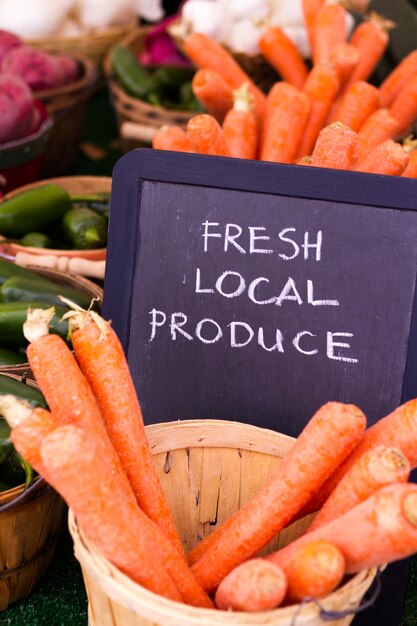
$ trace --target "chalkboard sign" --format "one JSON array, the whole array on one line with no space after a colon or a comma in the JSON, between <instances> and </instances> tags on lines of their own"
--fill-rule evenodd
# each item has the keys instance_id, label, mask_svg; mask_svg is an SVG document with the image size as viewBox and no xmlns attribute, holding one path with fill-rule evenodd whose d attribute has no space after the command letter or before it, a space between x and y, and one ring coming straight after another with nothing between
<instances>
[{"instance_id":1,"label":"chalkboard sign","mask_svg":"<svg viewBox=\"0 0 417 626\"><path fill-rule=\"evenodd\" d=\"M371 423L395 408L406 395L417 395L417 377L410 376L410 345L417 266L417 199L415 182L375 176L142 150L131 153L118 162L114 177L104 307L125 347L147 422L210 417L248 422L297 436L313 412L328 399L354 403L361 407Z\"/></svg>"},{"instance_id":2,"label":"chalkboard sign","mask_svg":"<svg viewBox=\"0 0 417 626\"><path fill-rule=\"evenodd\" d=\"M122 340L147 423L197 418L215 418L247 422L297 436L316 409L330 399L358 404L372 424L410 397L417 397L417 186L415 180L221 158L137 149L119 160L114 172L103 310ZM395 574L387 606L374 618L363 623L396 626L405 587L404 569Z\"/></svg>"}]
</instances>

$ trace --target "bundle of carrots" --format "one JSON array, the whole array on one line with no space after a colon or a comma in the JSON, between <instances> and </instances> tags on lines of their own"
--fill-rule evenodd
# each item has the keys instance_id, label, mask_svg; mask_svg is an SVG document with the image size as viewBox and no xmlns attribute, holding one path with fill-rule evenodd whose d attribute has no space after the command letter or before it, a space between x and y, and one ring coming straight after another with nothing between
<instances>
[{"instance_id":1,"label":"bundle of carrots","mask_svg":"<svg viewBox=\"0 0 417 626\"><path fill-rule=\"evenodd\" d=\"M417 486L407 482L411 468L417 467L417 399L408 402L367 430L365 415L355 406L331 401L318 410L256 496L186 555L153 463L140 408L120 342L111 327L95 311L85 311L75 305L69 317L74 355L58 335L50 335L47 328L54 310L31 310L23 329L29 342L28 359L37 381L48 402L49 410L32 407L11 396L0 396L0 409L12 427L11 437L18 452L67 500L84 532L106 558L138 584L169 599L197 607L230 610L263 611L311 597L320 598L338 586L346 575L417 553ZM257 556L267 543L293 520L312 511L319 511L302 536L266 559Z\"/></svg>"},{"instance_id":2,"label":"bundle of carrots","mask_svg":"<svg viewBox=\"0 0 417 626\"><path fill-rule=\"evenodd\" d=\"M343 5L331 0L303 0L304 18L312 49L312 68L308 68L294 44L278 26L266 27L259 44L264 57L277 71L283 80L275 84L267 95L263 94L226 49L211 38L201 33L192 33L184 42L184 49L189 58L199 68L193 79L194 93L207 110L207 114L197 115L189 122L185 131L179 127L163 127L156 132L153 141L153 148L312 166L409 177L417 177L416 143L404 145L400 143L417 118L417 50L408 55L392 72L378 88L367 82L383 56L389 42L389 30L395 25L372 12L355 30L347 42L347 13Z\"/></svg>"}]
</instances>

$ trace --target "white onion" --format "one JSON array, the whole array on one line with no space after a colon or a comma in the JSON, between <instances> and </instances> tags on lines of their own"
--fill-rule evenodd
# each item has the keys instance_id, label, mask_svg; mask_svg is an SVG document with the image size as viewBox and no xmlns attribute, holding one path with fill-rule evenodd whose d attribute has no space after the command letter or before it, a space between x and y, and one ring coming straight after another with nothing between
<instances>
[{"instance_id":1,"label":"white onion","mask_svg":"<svg viewBox=\"0 0 417 626\"><path fill-rule=\"evenodd\" d=\"M217 40L220 39L224 25L225 18L223 4L209 0L193 0L185 3L182 10L182 22L186 31L197 32L205 34Z\"/></svg>"},{"instance_id":2,"label":"white onion","mask_svg":"<svg viewBox=\"0 0 417 626\"><path fill-rule=\"evenodd\" d=\"M156 22L160 20L164 17L164 13L162 5L162 0L137 0L134 4L135 9L137 14L144 19L151 22Z\"/></svg>"},{"instance_id":3,"label":"white onion","mask_svg":"<svg viewBox=\"0 0 417 626\"><path fill-rule=\"evenodd\" d=\"M123 24L134 18L136 14L135 8L131 0L78 0L78 15L81 26L86 28L103 29L114 24Z\"/></svg>"},{"instance_id":4,"label":"white onion","mask_svg":"<svg viewBox=\"0 0 417 626\"><path fill-rule=\"evenodd\" d=\"M233 23L230 27L224 40L224 43L232 50L250 55L259 54L259 40L261 33L261 29L254 24L251 20L246 19Z\"/></svg>"},{"instance_id":5,"label":"white onion","mask_svg":"<svg viewBox=\"0 0 417 626\"><path fill-rule=\"evenodd\" d=\"M268 14L270 10L270 5L268 0L227 0L226 4L228 16L231 22L235 22L243 20L260 20L265 18Z\"/></svg>"},{"instance_id":6,"label":"white onion","mask_svg":"<svg viewBox=\"0 0 417 626\"><path fill-rule=\"evenodd\" d=\"M272 13L271 24L282 27L283 26L302 26L304 23L302 4L301 0L271 0L271 15Z\"/></svg>"},{"instance_id":7,"label":"white onion","mask_svg":"<svg viewBox=\"0 0 417 626\"><path fill-rule=\"evenodd\" d=\"M0 0L0 25L2 29L10 31L24 38L33 38L49 36L59 30L73 4L73 0Z\"/></svg>"}]
</instances>

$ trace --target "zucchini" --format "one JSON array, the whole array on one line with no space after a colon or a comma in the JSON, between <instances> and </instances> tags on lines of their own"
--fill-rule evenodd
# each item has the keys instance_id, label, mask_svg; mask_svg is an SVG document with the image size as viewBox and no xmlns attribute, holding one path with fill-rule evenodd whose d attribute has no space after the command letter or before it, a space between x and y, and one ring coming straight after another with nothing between
<instances>
[{"instance_id":1,"label":"zucchini","mask_svg":"<svg viewBox=\"0 0 417 626\"><path fill-rule=\"evenodd\" d=\"M59 285L51 281L46 281L42 283L34 282L29 279L20 277L13 277L4 282L2 288L2 295L4 302L29 302L33 301L46 303L52 306L65 306L58 296L63 296L79 305L83 308L88 309L92 298L88 295L76 289Z\"/></svg>"}]
</instances>

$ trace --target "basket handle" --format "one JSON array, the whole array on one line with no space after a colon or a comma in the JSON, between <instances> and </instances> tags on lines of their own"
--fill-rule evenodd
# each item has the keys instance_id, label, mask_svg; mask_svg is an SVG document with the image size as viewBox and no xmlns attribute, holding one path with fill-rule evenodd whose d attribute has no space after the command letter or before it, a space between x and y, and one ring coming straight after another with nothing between
<instances>
[{"instance_id":1,"label":"basket handle","mask_svg":"<svg viewBox=\"0 0 417 626\"><path fill-rule=\"evenodd\" d=\"M130 140L136 140L145 143L151 143L154 136L158 128L150 126L132 122L123 122L121 126L120 131L122 138Z\"/></svg>"},{"instance_id":2,"label":"basket handle","mask_svg":"<svg viewBox=\"0 0 417 626\"><path fill-rule=\"evenodd\" d=\"M367 599L360 602L358 606L349 609L338 611L325 609L318 601L312 598L305 598L300 604L291 622L291 626L297 626L296 620L299 616L304 605L310 602L314 603L320 610L319 617L325 622L339 620L351 615L355 615L364 611L371 607L375 602L379 595L382 587L381 580L381 570L377 567L375 577L370 588L367 592Z\"/></svg>"},{"instance_id":3,"label":"basket handle","mask_svg":"<svg viewBox=\"0 0 417 626\"><path fill-rule=\"evenodd\" d=\"M95 261L78 257L69 258L64 256L44 255L35 255L24 252L17 252L15 258L15 263L23 267L31 265L53 269L64 272L68 272L79 275L87 276L100 279L104 279L105 267L105 260Z\"/></svg>"}]
</instances>

